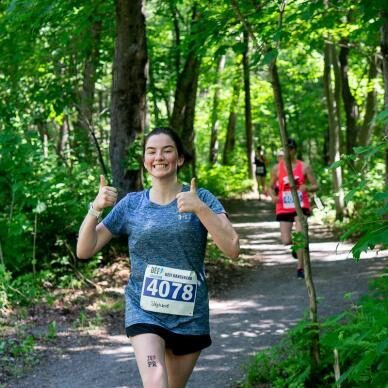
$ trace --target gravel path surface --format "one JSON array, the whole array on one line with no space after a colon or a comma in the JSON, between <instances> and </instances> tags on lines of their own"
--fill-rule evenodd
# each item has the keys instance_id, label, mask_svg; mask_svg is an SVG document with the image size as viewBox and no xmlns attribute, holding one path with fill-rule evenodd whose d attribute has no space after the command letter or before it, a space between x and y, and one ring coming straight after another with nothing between
<instances>
[{"instance_id":1,"label":"gravel path surface","mask_svg":"<svg viewBox=\"0 0 388 388\"><path fill-rule=\"evenodd\" d=\"M291 256L288 249L280 244L278 223L274 219L272 207L268 202L253 200L236 200L225 203L233 222L241 237L241 245L245 254L259 259L262 263L244 279L244 283L225 293L223 299L211 299L211 324L213 345L203 352L188 384L188 388L205 387L233 387L244 375L244 366L251 355L278 342L283 334L303 316L307 306L307 292L303 281L297 279L295 275L295 261ZM26 387L33 388L97 388L142 387L132 348L124 335L111 335L99 332L93 337L93 341L75 341L62 351L41 364L28 377L9 383L8 388ZM359 263L347 258L350 245L338 244L321 224L311 224L311 246L310 247L314 280L319 300L319 314L321 318L339 312L366 291L368 280L387 265L388 251L367 253ZM344 300L344 294L350 292L353 296Z\"/></svg>"}]
</instances>

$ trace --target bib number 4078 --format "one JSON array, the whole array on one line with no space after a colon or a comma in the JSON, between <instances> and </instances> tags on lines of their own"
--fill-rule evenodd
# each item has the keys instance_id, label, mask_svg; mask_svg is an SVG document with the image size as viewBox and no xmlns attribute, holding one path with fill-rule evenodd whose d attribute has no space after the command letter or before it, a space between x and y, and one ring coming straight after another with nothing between
<instances>
[{"instance_id":1,"label":"bib number 4078","mask_svg":"<svg viewBox=\"0 0 388 388\"><path fill-rule=\"evenodd\" d=\"M144 296L151 296L159 298L166 299L181 301L190 302L194 301L195 295L195 286L191 284L183 284L178 282L174 282L153 278L146 278L145 280L146 282L144 290Z\"/></svg>"}]
</instances>

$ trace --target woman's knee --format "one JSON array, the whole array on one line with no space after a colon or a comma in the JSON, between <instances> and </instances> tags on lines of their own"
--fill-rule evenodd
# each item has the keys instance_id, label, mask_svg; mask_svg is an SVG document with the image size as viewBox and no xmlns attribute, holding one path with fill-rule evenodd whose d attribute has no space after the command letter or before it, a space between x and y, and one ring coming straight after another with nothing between
<instances>
[{"instance_id":1,"label":"woman's knee","mask_svg":"<svg viewBox=\"0 0 388 388\"><path fill-rule=\"evenodd\" d=\"M194 368L200 354L200 352L192 353L181 356L177 356L172 353L168 348L166 354L166 362L168 373L169 388L184 388Z\"/></svg>"},{"instance_id":2,"label":"woman's knee","mask_svg":"<svg viewBox=\"0 0 388 388\"><path fill-rule=\"evenodd\" d=\"M157 363L153 364L149 362L148 364L153 366L149 366L148 369L141 371L141 375L143 386L145 388L168 388L168 379L166 367L162 363Z\"/></svg>"}]
</instances>

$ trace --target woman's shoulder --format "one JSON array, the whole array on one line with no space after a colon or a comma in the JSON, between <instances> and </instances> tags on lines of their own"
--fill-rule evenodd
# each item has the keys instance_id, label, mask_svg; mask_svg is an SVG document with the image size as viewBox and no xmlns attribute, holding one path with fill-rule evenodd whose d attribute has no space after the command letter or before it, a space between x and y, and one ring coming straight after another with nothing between
<instances>
[{"instance_id":1,"label":"woman's shoulder","mask_svg":"<svg viewBox=\"0 0 388 388\"><path fill-rule=\"evenodd\" d=\"M125 195L125 197L124 195L120 201L124 205L129 206L127 207L132 207L142 201L145 195L146 190L142 190L143 191L130 192Z\"/></svg>"}]
</instances>

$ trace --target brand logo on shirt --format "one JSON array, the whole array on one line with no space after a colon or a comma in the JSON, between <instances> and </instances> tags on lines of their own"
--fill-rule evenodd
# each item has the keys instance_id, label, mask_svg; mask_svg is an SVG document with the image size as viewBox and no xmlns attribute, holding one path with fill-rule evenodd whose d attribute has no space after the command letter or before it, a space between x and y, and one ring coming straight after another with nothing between
<instances>
[{"instance_id":1,"label":"brand logo on shirt","mask_svg":"<svg viewBox=\"0 0 388 388\"><path fill-rule=\"evenodd\" d=\"M179 214L178 215L178 220L185 222L187 222L191 220L192 218L192 214L190 213L181 213Z\"/></svg>"}]
</instances>

